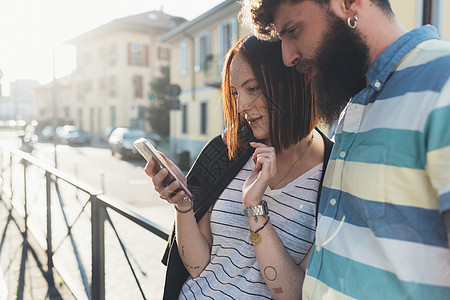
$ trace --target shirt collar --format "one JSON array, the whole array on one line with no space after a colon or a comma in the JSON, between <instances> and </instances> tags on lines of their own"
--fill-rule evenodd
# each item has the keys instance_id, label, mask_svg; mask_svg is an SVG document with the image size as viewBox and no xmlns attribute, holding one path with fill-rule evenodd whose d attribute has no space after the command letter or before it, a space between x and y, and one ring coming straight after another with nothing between
<instances>
[{"instance_id":1,"label":"shirt collar","mask_svg":"<svg viewBox=\"0 0 450 300\"><path fill-rule=\"evenodd\" d=\"M367 81L370 86L377 91L381 90L383 86L392 72L402 59L414 48L419 44L430 39L439 39L439 37L436 29L430 25L426 25L415 29L403 35L382 52L369 69L367 73Z\"/></svg>"}]
</instances>

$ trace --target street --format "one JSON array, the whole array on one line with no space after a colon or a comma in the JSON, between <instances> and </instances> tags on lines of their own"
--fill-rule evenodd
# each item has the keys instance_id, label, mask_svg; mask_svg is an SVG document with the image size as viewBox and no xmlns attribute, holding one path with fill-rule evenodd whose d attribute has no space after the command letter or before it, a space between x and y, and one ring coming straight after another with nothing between
<instances>
[{"instance_id":1,"label":"street","mask_svg":"<svg viewBox=\"0 0 450 300\"><path fill-rule=\"evenodd\" d=\"M153 189L152 180L144 173L145 159L127 160L123 160L120 158L112 155L106 143L95 142L92 145L82 146L56 145L58 169L74 175L80 180L102 191L107 195L115 199L131 205L133 210L161 226L168 231L171 229L174 213L171 205L159 198L158 193ZM49 142L39 142L35 144L35 149L32 154L38 158L54 166L54 145ZM8 140L10 144L19 143L14 133L9 133L6 139Z\"/></svg>"}]
</instances>

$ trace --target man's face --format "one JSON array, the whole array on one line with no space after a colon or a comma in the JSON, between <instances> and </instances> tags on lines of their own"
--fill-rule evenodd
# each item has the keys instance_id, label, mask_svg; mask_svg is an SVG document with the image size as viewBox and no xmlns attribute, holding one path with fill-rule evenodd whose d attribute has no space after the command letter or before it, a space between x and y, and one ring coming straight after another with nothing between
<instances>
[{"instance_id":1,"label":"man's face","mask_svg":"<svg viewBox=\"0 0 450 300\"><path fill-rule=\"evenodd\" d=\"M282 2L275 13L274 24L282 40L283 61L288 66L295 66L300 72L309 74L311 76L315 94L317 98L319 112L324 120L331 124L336 120L350 98L363 88L366 83L365 76L368 66L368 47L357 31L350 29L342 19L335 15L331 9L316 4L310 1L306 1L299 3Z\"/></svg>"}]
</instances>

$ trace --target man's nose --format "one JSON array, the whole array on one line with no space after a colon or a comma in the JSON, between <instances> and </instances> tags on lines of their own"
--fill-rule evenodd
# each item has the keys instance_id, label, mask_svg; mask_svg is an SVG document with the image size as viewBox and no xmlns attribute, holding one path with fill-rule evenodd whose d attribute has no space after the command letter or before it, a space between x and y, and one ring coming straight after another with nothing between
<instances>
[{"instance_id":1,"label":"man's nose","mask_svg":"<svg viewBox=\"0 0 450 300\"><path fill-rule=\"evenodd\" d=\"M293 67L299 63L301 59L301 54L297 50L294 44L286 41L282 40L282 56L284 64L288 67Z\"/></svg>"}]
</instances>

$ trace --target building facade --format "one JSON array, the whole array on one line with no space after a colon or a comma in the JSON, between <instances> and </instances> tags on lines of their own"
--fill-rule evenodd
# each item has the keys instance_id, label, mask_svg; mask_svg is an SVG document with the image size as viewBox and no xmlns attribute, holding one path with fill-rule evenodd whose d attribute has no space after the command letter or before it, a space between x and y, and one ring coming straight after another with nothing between
<instances>
[{"instance_id":1,"label":"building facade","mask_svg":"<svg viewBox=\"0 0 450 300\"><path fill-rule=\"evenodd\" d=\"M26 79L19 79L10 83L10 96L6 97L0 97L0 119L5 120L9 119L12 120L24 120L28 122L33 121L36 117L36 106L37 104L35 90L39 85L38 81Z\"/></svg>"},{"instance_id":2,"label":"building facade","mask_svg":"<svg viewBox=\"0 0 450 300\"><path fill-rule=\"evenodd\" d=\"M178 109L171 111L170 118L170 144L172 153L188 153L191 161L197 156L208 140L221 133L224 127L222 103L220 91L221 81L221 74L225 55L238 39L248 34L249 30L240 26L237 18L240 8L240 4L233 0L227 0L191 21L180 26L160 38L162 42L170 44L172 52L171 62L171 83L179 85L181 89Z\"/></svg>"},{"instance_id":3,"label":"building facade","mask_svg":"<svg viewBox=\"0 0 450 300\"><path fill-rule=\"evenodd\" d=\"M56 120L58 124L73 124L73 120L75 119L75 84L73 73L46 84L42 85L35 89L36 95L36 112L38 117L38 121L44 125L55 125L54 121Z\"/></svg>"},{"instance_id":4,"label":"building facade","mask_svg":"<svg viewBox=\"0 0 450 300\"><path fill-rule=\"evenodd\" d=\"M183 18L175 17L166 14L161 11L153 11L115 20L72 39L67 43L75 45L77 54L77 67L73 74L74 86L74 99L71 114L74 124L87 131L93 136L100 136L103 130L108 126L117 127L123 126L151 130L148 120L148 109L151 104L149 100L150 82L155 78L160 76L160 66L169 64L171 54L168 46L158 41L158 37L174 28L185 21Z\"/></svg>"}]
</instances>

